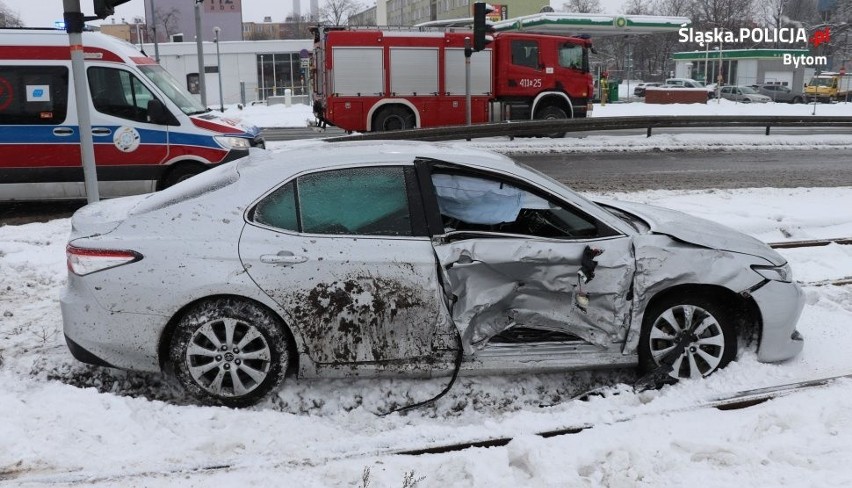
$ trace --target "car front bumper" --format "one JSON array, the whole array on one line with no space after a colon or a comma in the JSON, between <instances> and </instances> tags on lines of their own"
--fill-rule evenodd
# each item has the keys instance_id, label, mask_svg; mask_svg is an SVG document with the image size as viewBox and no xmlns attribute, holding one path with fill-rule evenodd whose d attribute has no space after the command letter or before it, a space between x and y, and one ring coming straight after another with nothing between
<instances>
[{"instance_id":1,"label":"car front bumper","mask_svg":"<svg viewBox=\"0 0 852 488\"><path fill-rule=\"evenodd\" d=\"M760 342L758 349L758 360L762 362L773 362L787 360L799 354L803 347L803 336L795 329L804 305L804 294L800 286L796 283L785 283L777 281L770 281L763 286L753 292L752 296L759 308L762 318L762 328Z\"/></svg>"},{"instance_id":2,"label":"car front bumper","mask_svg":"<svg viewBox=\"0 0 852 488\"><path fill-rule=\"evenodd\" d=\"M158 347L160 337L168 318L163 316L133 313L111 312L100 306L94 296L87 290L80 277L70 275L68 283L60 299L64 332L69 349L75 358L86 363L139 371L159 372Z\"/></svg>"}]
</instances>

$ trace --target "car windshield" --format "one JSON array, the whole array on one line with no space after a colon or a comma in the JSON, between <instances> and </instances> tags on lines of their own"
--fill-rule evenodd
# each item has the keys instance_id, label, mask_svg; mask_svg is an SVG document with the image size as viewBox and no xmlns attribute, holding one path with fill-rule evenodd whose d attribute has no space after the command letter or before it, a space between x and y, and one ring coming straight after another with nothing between
<instances>
[{"instance_id":1,"label":"car windshield","mask_svg":"<svg viewBox=\"0 0 852 488\"><path fill-rule=\"evenodd\" d=\"M830 78L814 78L810 80L810 85L815 86L831 86L832 84L832 79Z\"/></svg>"},{"instance_id":2,"label":"car windshield","mask_svg":"<svg viewBox=\"0 0 852 488\"><path fill-rule=\"evenodd\" d=\"M743 94L757 94L757 92L753 89L749 87L739 87L739 88Z\"/></svg>"},{"instance_id":3,"label":"car windshield","mask_svg":"<svg viewBox=\"0 0 852 488\"><path fill-rule=\"evenodd\" d=\"M191 115L209 111L181 86L177 80L168 73L165 69L158 65L143 65L138 67L145 76L151 80L160 90L186 114Z\"/></svg>"}]
</instances>

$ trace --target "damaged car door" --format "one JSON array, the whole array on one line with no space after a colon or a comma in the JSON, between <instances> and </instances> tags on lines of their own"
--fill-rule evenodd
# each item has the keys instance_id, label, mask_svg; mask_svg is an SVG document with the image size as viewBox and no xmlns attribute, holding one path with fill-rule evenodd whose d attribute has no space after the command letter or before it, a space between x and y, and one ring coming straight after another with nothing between
<instances>
[{"instance_id":1,"label":"damaged car door","mask_svg":"<svg viewBox=\"0 0 852 488\"><path fill-rule=\"evenodd\" d=\"M491 342L511 335L513 343L538 341L548 335L582 341L595 346L601 352L619 352L630 326L631 286L635 270L631 238L560 198L526 183L503 176L429 166L435 210L443 228L441 234L433 236L433 244L444 274L443 278L453 321L461 334L465 351L470 354L483 349ZM417 168L422 172L427 166L421 165Z\"/></svg>"},{"instance_id":2,"label":"damaged car door","mask_svg":"<svg viewBox=\"0 0 852 488\"><path fill-rule=\"evenodd\" d=\"M274 300L285 310L291 330L312 360L321 364L366 363L419 358L432 354L437 336L442 330L454 333L444 306L434 255L414 183L412 166L372 166L321 171L300 175L265 195L250 211L240 242L240 256L249 275Z\"/></svg>"}]
</instances>

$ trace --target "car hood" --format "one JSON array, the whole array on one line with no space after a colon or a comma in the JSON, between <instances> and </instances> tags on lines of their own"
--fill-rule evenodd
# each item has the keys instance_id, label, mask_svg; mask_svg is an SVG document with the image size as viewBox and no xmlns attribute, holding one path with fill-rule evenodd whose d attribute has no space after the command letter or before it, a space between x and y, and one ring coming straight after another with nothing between
<instances>
[{"instance_id":1,"label":"car hood","mask_svg":"<svg viewBox=\"0 0 852 488\"><path fill-rule=\"evenodd\" d=\"M645 221L650 228L650 232L666 235L678 240L703 247L751 255L765 259L774 265L782 265L787 262L783 257L765 243L752 237L720 224L673 210L643 204L610 200L606 200L599 203L636 216Z\"/></svg>"}]
</instances>

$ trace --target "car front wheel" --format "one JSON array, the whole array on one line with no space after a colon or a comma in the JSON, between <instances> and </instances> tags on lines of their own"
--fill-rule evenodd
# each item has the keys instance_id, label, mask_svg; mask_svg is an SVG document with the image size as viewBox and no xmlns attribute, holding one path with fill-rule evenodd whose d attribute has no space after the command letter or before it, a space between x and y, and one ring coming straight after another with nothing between
<instances>
[{"instance_id":1,"label":"car front wheel","mask_svg":"<svg viewBox=\"0 0 852 488\"><path fill-rule=\"evenodd\" d=\"M287 336L282 323L271 311L255 303L234 298L218 298L197 304L187 311L179 321L171 340L169 351L169 360L176 378L189 393L203 403L233 407L242 407L254 404L281 384L288 368L290 359Z\"/></svg>"},{"instance_id":2,"label":"car front wheel","mask_svg":"<svg viewBox=\"0 0 852 488\"><path fill-rule=\"evenodd\" d=\"M640 337L639 352L640 367L647 372L663 366L672 370L668 374L675 379L705 377L724 367L737 356L737 339L734 321L729 312L715 301L704 298L690 298L685 297L664 300L652 306L646 312Z\"/></svg>"}]
</instances>

